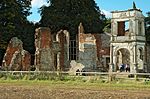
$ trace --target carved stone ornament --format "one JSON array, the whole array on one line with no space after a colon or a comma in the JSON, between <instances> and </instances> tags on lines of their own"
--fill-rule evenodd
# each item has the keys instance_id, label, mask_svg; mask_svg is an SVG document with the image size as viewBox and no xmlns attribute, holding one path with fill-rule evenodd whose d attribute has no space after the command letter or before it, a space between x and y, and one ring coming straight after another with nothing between
<instances>
[{"instance_id":1,"label":"carved stone ornament","mask_svg":"<svg viewBox=\"0 0 150 99\"><path fill-rule=\"evenodd\" d=\"M127 17L126 13L124 12L120 14L120 18L122 18Z\"/></svg>"}]
</instances>

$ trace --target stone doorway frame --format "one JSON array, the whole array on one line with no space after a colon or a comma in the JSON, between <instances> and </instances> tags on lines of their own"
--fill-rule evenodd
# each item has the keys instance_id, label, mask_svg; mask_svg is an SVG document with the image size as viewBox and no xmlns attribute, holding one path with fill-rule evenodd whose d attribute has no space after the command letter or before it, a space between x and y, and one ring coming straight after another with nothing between
<instances>
[{"instance_id":1,"label":"stone doorway frame","mask_svg":"<svg viewBox=\"0 0 150 99\"><path fill-rule=\"evenodd\" d=\"M126 48L121 48L117 49L114 53L116 62L115 60L114 65L114 70L117 71L119 70L119 66L123 64L126 65L127 63L130 67L131 65L131 59L129 58L131 58L130 54L131 56L130 50L129 50ZM121 55L118 55L119 54Z\"/></svg>"}]
</instances>

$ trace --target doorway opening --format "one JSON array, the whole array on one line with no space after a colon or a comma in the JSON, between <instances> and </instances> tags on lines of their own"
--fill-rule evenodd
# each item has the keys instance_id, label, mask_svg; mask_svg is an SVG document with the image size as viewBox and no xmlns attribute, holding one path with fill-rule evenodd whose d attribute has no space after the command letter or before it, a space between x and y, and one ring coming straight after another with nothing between
<instances>
[{"instance_id":1,"label":"doorway opening","mask_svg":"<svg viewBox=\"0 0 150 99\"><path fill-rule=\"evenodd\" d=\"M117 54L116 57L116 66L115 64L116 68L116 71L120 70L120 66L124 66L123 69L124 72L125 70L127 65L128 65L130 69L130 53L128 49L122 48L118 50L116 54Z\"/></svg>"}]
</instances>

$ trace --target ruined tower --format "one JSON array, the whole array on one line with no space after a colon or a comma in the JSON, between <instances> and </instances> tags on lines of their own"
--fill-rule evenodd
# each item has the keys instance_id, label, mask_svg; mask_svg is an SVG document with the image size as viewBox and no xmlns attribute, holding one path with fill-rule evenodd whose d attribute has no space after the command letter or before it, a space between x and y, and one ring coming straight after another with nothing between
<instances>
[{"instance_id":1,"label":"ruined tower","mask_svg":"<svg viewBox=\"0 0 150 99\"><path fill-rule=\"evenodd\" d=\"M111 36L110 55L110 70L112 71L116 71L118 70L120 65L123 64L129 64L130 68L130 72L138 72L143 71L141 72L146 72L147 68L146 66L146 62L145 55L146 57L145 50L145 43L146 41L145 36L144 17L141 10L136 8L135 3L133 3L133 7L134 8L123 11L112 11L111 30Z\"/></svg>"}]
</instances>

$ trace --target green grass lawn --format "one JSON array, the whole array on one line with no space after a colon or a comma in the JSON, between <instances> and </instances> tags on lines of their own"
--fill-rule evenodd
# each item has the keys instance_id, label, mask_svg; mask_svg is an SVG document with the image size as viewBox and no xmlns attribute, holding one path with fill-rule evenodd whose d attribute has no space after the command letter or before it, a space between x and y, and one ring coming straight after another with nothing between
<instances>
[{"instance_id":1,"label":"green grass lawn","mask_svg":"<svg viewBox=\"0 0 150 99\"><path fill-rule=\"evenodd\" d=\"M147 84L143 82L135 81L126 81L122 82L124 81L118 82L104 82L106 83L98 82L99 81L94 82L86 81L86 82L78 80L79 81L61 81L57 80L59 81L51 80L0 80L0 85L18 85L29 86L33 86L40 85L50 87L58 87L62 86L60 87L77 88L92 88L96 89L94 88L99 89L100 87L100 89L104 88L105 89L126 89L124 90L129 89L136 89L134 90L141 89L145 89L150 90L150 84Z\"/></svg>"}]
</instances>

